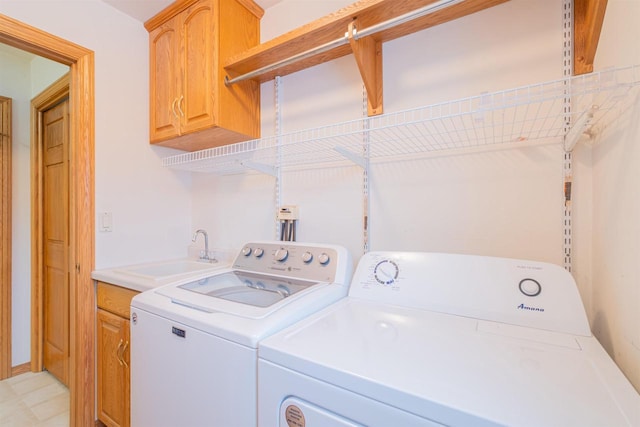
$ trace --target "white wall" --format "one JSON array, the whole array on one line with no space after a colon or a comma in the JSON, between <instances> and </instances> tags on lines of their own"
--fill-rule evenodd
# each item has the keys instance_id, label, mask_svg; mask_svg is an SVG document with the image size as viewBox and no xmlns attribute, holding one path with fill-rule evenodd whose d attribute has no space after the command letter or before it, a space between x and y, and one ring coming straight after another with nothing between
<instances>
[{"instance_id":1,"label":"white wall","mask_svg":"<svg viewBox=\"0 0 640 427\"><path fill-rule=\"evenodd\" d=\"M592 325L594 333L634 385L640 392L640 255L640 194L638 188L640 181L640 96L637 89L627 108L621 110L619 120L596 139L593 149L593 196L594 202L593 225L593 279L594 283ZM637 23L640 12L640 0L609 0L595 64L596 71L612 66L640 64L640 28ZM640 80L640 70L636 70L635 78Z\"/></svg>"},{"instance_id":2,"label":"white wall","mask_svg":"<svg viewBox=\"0 0 640 427\"><path fill-rule=\"evenodd\" d=\"M557 147L535 147L525 149L460 155L376 165L371 168L370 248L377 249L445 251L519 257L562 263L562 151ZM384 105L386 113L562 77L562 17L560 0L537 1L514 0L505 4L462 19L386 43L384 47ZM315 240L343 244L358 258L362 254L363 228L362 171L356 166L324 170L294 170L282 174L282 203L300 206L299 240ZM205 175L194 177L193 208L194 224L211 230L223 247L239 247L245 237L274 238L275 202L272 179L249 176L218 177ZM363 117L362 82L353 58L349 56L282 77L282 127L284 133ZM347 1L320 2L286 0L267 10L261 24L264 41L351 3ZM272 81L262 85L262 131L265 136L274 134L274 90ZM229 233L228 228L236 218L243 218L243 233ZM239 188L252 188L243 195L238 193Z\"/></svg>"},{"instance_id":3,"label":"white wall","mask_svg":"<svg viewBox=\"0 0 640 427\"><path fill-rule=\"evenodd\" d=\"M39 56L35 56L30 64L31 94L32 98L39 94L59 78L69 71L69 67L65 65L55 62Z\"/></svg>"},{"instance_id":4,"label":"white wall","mask_svg":"<svg viewBox=\"0 0 640 427\"><path fill-rule=\"evenodd\" d=\"M30 172L29 123L31 88L29 58L0 52L0 95L12 98L12 315L12 356L13 366L30 360L29 350L30 334L30 238Z\"/></svg>"}]
</instances>

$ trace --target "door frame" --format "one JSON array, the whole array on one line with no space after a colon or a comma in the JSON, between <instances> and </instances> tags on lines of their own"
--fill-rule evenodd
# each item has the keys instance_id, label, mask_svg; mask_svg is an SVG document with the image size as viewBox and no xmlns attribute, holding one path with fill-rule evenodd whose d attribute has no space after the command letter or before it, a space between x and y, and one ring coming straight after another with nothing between
<instances>
[{"instance_id":1,"label":"door frame","mask_svg":"<svg viewBox=\"0 0 640 427\"><path fill-rule=\"evenodd\" d=\"M0 42L64 64L70 67L70 194L70 365L70 426L88 426L95 424L95 293L91 273L94 266L94 146L94 52L21 22L0 14Z\"/></svg>"},{"instance_id":2,"label":"door frame","mask_svg":"<svg viewBox=\"0 0 640 427\"><path fill-rule=\"evenodd\" d=\"M10 377L12 372L11 335L12 326L11 313L12 302L11 298L12 292L11 270L12 264L12 223L11 219L12 213L12 134L11 130L12 104L11 98L0 96L0 102L3 106L0 110L3 116L0 122L5 125L0 126L0 148L1 176L2 182L0 190L1 201L0 212L1 223L0 228L0 359L0 380Z\"/></svg>"},{"instance_id":3,"label":"door frame","mask_svg":"<svg viewBox=\"0 0 640 427\"><path fill-rule=\"evenodd\" d=\"M57 104L68 96L70 92L70 75L67 73L31 100L31 106L31 243L31 372L41 372L44 368L43 354L44 350L44 242L44 212L43 208L44 192L44 181L43 168L44 150L42 128L43 113Z\"/></svg>"}]
</instances>

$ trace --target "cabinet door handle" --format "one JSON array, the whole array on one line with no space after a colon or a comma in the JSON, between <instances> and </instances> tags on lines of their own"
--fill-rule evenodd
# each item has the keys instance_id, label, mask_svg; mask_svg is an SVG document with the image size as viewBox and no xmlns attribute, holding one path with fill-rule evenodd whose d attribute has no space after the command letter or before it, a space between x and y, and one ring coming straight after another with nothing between
<instances>
[{"instance_id":1,"label":"cabinet door handle","mask_svg":"<svg viewBox=\"0 0 640 427\"><path fill-rule=\"evenodd\" d=\"M171 110L175 118L179 117L178 116L178 113L177 115L175 107L178 100L178 98L175 98L173 101L171 106Z\"/></svg>"},{"instance_id":2,"label":"cabinet door handle","mask_svg":"<svg viewBox=\"0 0 640 427\"><path fill-rule=\"evenodd\" d=\"M121 352L123 348L123 339L120 339L120 341L117 347L116 352L116 357L120 365L123 366L123 360L121 356Z\"/></svg>"},{"instance_id":3,"label":"cabinet door handle","mask_svg":"<svg viewBox=\"0 0 640 427\"><path fill-rule=\"evenodd\" d=\"M123 365L127 368L129 368L129 366L125 359L124 358L124 354L129 344L129 341L126 341L123 346L120 357L121 360Z\"/></svg>"},{"instance_id":4,"label":"cabinet door handle","mask_svg":"<svg viewBox=\"0 0 640 427\"><path fill-rule=\"evenodd\" d=\"M177 104L179 113L180 113L180 116L184 117L184 113L181 107L182 102L184 98L184 97L182 94L179 99Z\"/></svg>"}]
</instances>

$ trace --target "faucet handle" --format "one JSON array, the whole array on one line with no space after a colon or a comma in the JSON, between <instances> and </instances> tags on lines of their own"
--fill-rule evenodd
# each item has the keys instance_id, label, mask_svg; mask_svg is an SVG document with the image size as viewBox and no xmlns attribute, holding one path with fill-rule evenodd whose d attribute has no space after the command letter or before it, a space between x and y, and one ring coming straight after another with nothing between
<instances>
[{"instance_id":1,"label":"faucet handle","mask_svg":"<svg viewBox=\"0 0 640 427\"><path fill-rule=\"evenodd\" d=\"M198 261L200 262L217 263L218 261L215 257L213 252L207 252L204 250L200 250L199 253L199 257Z\"/></svg>"}]
</instances>

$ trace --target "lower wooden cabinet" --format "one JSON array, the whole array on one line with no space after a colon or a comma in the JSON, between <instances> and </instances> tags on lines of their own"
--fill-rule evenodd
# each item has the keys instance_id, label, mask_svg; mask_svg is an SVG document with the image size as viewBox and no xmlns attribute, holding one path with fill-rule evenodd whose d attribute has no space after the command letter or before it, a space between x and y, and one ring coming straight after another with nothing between
<instances>
[{"instance_id":1,"label":"lower wooden cabinet","mask_svg":"<svg viewBox=\"0 0 640 427\"><path fill-rule=\"evenodd\" d=\"M98 419L108 427L130 427L130 422L130 337L128 316L130 301L137 292L98 281L97 296L98 303L97 318L97 400Z\"/></svg>"}]
</instances>

